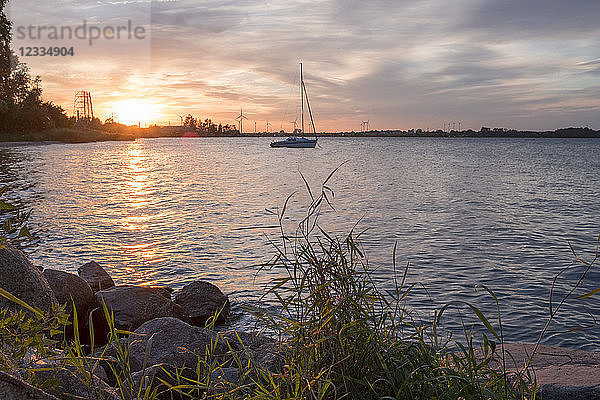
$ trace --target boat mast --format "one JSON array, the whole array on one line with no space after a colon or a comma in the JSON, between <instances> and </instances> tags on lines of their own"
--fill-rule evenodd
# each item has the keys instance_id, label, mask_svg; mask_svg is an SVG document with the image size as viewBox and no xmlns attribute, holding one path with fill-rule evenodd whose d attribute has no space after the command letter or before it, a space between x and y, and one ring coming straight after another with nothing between
<instances>
[{"instance_id":1,"label":"boat mast","mask_svg":"<svg viewBox=\"0 0 600 400\"><path fill-rule=\"evenodd\" d=\"M301 125L302 135L304 135L304 91L303 70L303 65L301 61L300 63L300 79L301 99Z\"/></svg>"}]
</instances>

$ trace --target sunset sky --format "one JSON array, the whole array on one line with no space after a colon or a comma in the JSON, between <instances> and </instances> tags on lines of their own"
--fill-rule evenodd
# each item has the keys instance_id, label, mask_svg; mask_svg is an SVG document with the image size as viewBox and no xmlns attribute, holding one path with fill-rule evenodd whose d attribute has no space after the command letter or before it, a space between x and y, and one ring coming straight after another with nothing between
<instances>
[{"instance_id":1,"label":"sunset sky","mask_svg":"<svg viewBox=\"0 0 600 400\"><path fill-rule=\"evenodd\" d=\"M479 129L482 125L540 130L572 126L600 127L600 3L596 0L445 0L411 1L393 0L259 1L255 0L215 1L170 0L156 1L13 0L8 13L16 26L77 26L116 27L130 23L147 31L144 39L99 39L90 46L89 39L16 38L12 47L48 45L74 47L74 57L21 57L43 80L45 98L61 105L71 114L76 90L91 90L97 116L104 120L113 112L121 122L179 124L179 115L188 113L232 125L242 106L249 119L246 130L264 129L267 119L274 129L291 130L298 104L298 62L304 62L306 82L319 131L360 130L361 120L370 120L370 129L441 129L444 123L461 122L463 128Z\"/></svg>"}]
</instances>

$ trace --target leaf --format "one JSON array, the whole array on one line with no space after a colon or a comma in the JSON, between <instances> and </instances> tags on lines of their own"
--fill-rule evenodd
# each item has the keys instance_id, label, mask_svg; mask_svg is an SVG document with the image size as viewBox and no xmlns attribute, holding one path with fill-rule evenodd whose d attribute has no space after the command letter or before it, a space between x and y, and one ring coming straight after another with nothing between
<instances>
[{"instance_id":1,"label":"leaf","mask_svg":"<svg viewBox=\"0 0 600 400\"><path fill-rule=\"evenodd\" d=\"M22 226L19 232L19 237L26 237L32 240L34 239L33 235L32 235L29 230L26 226Z\"/></svg>"},{"instance_id":2,"label":"leaf","mask_svg":"<svg viewBox=\"0 0 600 400\"><path fill-rule=\"evenodd\" d=\"M11 211L16 209L18 208L14 206L6 203L2 201L0 201L0 210L9 211Z\"/></svg>"},{"instance_id":3,"label":"leaf","mask_svg":"<svg viewBox=\"0 0 600 400\"><path fill-rule=\"evenodd\" d=\"M575 298L578 299L582 299L590 297L598 293L600 293L600 288L599 288L580 296Z\"/></svg>"},{"instance_id":4,"label":"leaf","mask_svg":"<svg viewBox=\"0 0 600 400\"><path fill-rule=\"evenodd\" d=\"M4 297L9 300L14 302L31 311L38 316L38 317L43 318L43 312L38 309L32 306L31 306L15 296L4 289L0 287L0 295Z\"/></svg>"}]
</instances>

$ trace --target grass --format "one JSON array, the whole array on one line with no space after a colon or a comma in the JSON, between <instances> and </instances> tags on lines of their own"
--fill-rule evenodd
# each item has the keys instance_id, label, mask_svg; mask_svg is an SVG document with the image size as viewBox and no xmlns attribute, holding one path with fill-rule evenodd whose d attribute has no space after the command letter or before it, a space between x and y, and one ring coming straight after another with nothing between
<instances>
[{"instance_id":1,"label":"grass","mask_svg":"<svg viewBox=\"0 0 600 400\"><path fill-rule=\"evenodd\" d=\"M261 269L278 272L265 290L264 297L278 302L279 312L252 311L269 331L279 337L278 361L269 366L260 362L238 336L237 342L226 341L230 352L216 353L216 342L200 354L193 376L183 370L165 371L165 375L146 382L135 380L129 361L128 333L115 329L111 311L102 305L109 328L109 346L97 351L94 347L93 325L90 329L91 345L86 347L79 340L77 313L73 316L75 339L61 342L49 340L61 325L65 327L64 311L57 309L49 316L26 305L4 291L0 294L30 309L34 314L2 312L0 316L0 348L12 350L3 352L0 368L23 376L32 369L31 364L23 363L27 349L34 348L38 358L55 358L61 360L60 368L70 371L99 398L104 396L92 374L100 364L107 365L119 398L124 400L168 398L241 399L536 399L536 382L530 361L519 370L508 372L505 365L512 356L505 351L500 302L491 289L482 287L496 304L498 314L491 321L473 304L462 302L480 322L484 330L477 333L473 327L465 326L463 339L455 340L440 328L446 311L458 302L450 303L438 310L431 324L415 319L407 303L414 285L407 282L408 266L400 269L394 262L393 290L381 291L373 280L367 259L360 244L362 233L355 229L343 236L333 235L320 225L319 218L324 209L332 208L333 191L327 186L332 172L317 194L307 185L310 203L296 229L289 234L282 225L291 196L278 214L279 236L272 240L276 255ZM598 248L593 262L582 261L588 268L571 291L553 307L550 297L551 314L538 342L540 343L557 312L580 285L598 257ZM216 370L230 367L238 368L240 378L238 382L217 384L211 377ZM582 299L595 295L599 290L582 295ZM146 360L152 345L151 339L146 350ZM225 339L219 334L216 341Z\"/></svg>"}]
</instances>

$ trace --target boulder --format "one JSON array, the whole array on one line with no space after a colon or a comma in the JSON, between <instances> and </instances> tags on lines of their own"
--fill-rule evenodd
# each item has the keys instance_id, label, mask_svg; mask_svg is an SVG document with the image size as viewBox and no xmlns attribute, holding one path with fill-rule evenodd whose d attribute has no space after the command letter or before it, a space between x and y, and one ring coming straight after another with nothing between
<instances>
[{"instance_id":1,"label":"boulder","mask_svg":"<svg viewBox=\"0 0 600 400\"><path fill-rule=\"evenodd\" d=\"M238 368L230 367L219 367L211 372L210 380L213 385L217 385L222 384L226 385L233 384L233 385L237 384L240 378L241 374L240 370Z\"/></svg>"},{"instance_id":2,"label":"boulder","mask_svg":"<svg viewBox=\"0 0 600 400\"><path fill-rule=\"evenodd\" d=\"M0 370L0 398L4 400L58 400L57 398L19 379Z\"/></svg>"},{"instance_id":3,"label":"boulder","mask_svg":"<svg viewBox=\"0 0 600 400\"><path fill-rule=\"evenodd\" d=\"M174 301L182 307L188 315L194 325L203 326L209 318L220 312L216 322L218 324L224 323L230 311L230 304L227 296L216 286L206 281L197 281L187 285L176 294Z\"/></svg>"},{"instance_id":4,"label":"boulder","mask_svg":"<svg viewBox=\"0 0 600 400\"><path fill-rule=\"evenodd\" d=\"M186 319L186 314L178 305L163 295L164 291L160 289L136 286L115 286L111 288L94 293L101 312L103 301L108 309L113 311L115 326L118 329L133 331L145 322L160 317L172 317Z\"/></svg>"},{"instance_id":5,"label":"boulder","mask_svg":"<svg viewBox=\"0 0 600 400\"><path fill-rule=\"evenodd\" d=\"M171 365L167 364L157 364L132 374L134 388L138 389L142 386L142 394L146 391L149 386L158 393L156 399L161 400L189 400L190 397L171 390L162 382L165 382L172 386L175 386L183 384L188 385L193 384L189 381L202 381L202 378L199 380L195 370L189 368L177 369Z\"/></svg>"},{"instance_id":6,"label":"boulder","mask_svg":"<svg viewBox=\"0 0 600 400\"><path fill-rule=\"evenodd\" d=\"M538 392L544 400L583 400L600 398L600 352L593 352L542 345L538 347L531 366L535 374L538 386ZM509 372L522 369L526 363L535 346L534 344L514 343L505 345L504 349L507 353L506 367ZM500 368L502 362L497 358L495 367ZM497 357L501 355L502 348L497 349Z\"/></svg>"},{"instance_id":7,"label":"boulder","mask_svg":"<svg viewBox=\"0 0 600 400\"><path fill-rule=\"evenodd\" d=\"M222 341L218 341L218 336L213 332L203 328L190 325L179 319L170 317L154 319L143 324L130 337L130 358L132 370L137 371L143 369L145 355L148 347L148 357L146 365L150 366L163 363L179 368L188 367L195 371L199 357L204 357L208 351L211 355L219 356L227 352L227 348Z\"/></svg>"},{"instance_id":8,"label":"boulder","mask_svg":"<svg viewBox=\"0 0 600 400\"><path fill-rule=\"evenodd\" d=\"M74 274L56 270L46 269L43 273L56 297L59 304L67 304L67 311L72 312L72 301L74 301L79 317L82 321L94 304L94 295L88 283L78 276Z\"/></svg>"},{"instance_id":9,"label":"boulder","mask_svg":"<svg viewBox=\"0 0 600 400\"><path fill-rule=\"evenodd\" d=\"M47 391L62 399L116 400L117 398L109 385L105 383L107 375L105 370L100 365L96 365L93 372L93 384L87 385L84 381L83 375L73 366L61 366L55 361L40 360L35 367L39 369L32 372L38 382L43 383L49 380L54 383L52 389L47 389ZM87 360L91 368L98 361L93 359Z\"/></svg>"},{"instance_id":10,"label":"boulder","mask_svg":"<svg viewBox=\"0 0 600 400\"><path fill-rule=\"evenodd\" d=\"M22 252L10 244L8 242L0 248L0 287L30 305L38 308L42 310L50 310L53 303L56 303L56 298L46 279L40 270L31 263ZM0 308L9 308L15 310L22 308L0 295Z\"/></svg>"},{"instance_id":11,"label":"boulder","mask_svg":"<svg viewBox=\"0 0 600 400\"><path fill-rule=\"evenodd\" d=\"M105 270L97 263L92 261L85 264L78 269L78 273L81 278L86 281L94 292L107 289L116 285L113 280Z\"/></svg>"},{"instance_id":12,"label":"boulder","mask_svg":"<svg viewBox=\"0 0 600 400\"><path fill-rule=\"evenodd\" d=\"M276 341L263 335L249 332L244 332L228 331L221 334L225 344L239 357L243 364L250 362L254 365L263 370L267 370L274 373L282 373L284 369L285 344Z\"/></svg>"}]
</instances>

